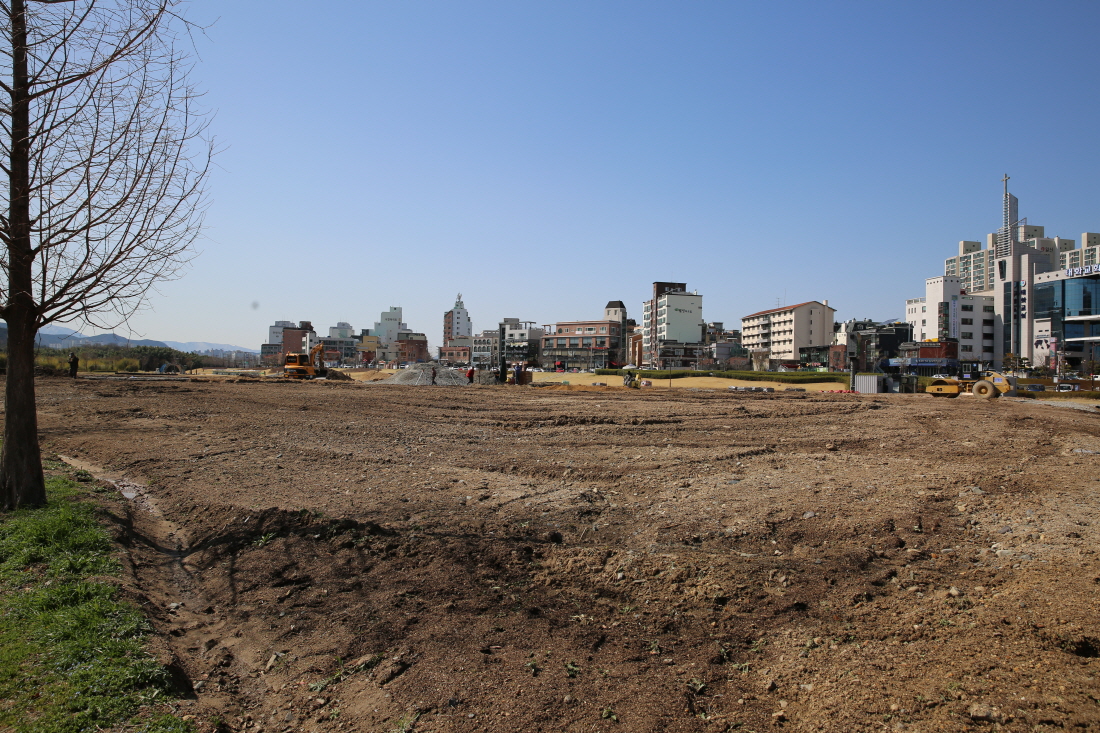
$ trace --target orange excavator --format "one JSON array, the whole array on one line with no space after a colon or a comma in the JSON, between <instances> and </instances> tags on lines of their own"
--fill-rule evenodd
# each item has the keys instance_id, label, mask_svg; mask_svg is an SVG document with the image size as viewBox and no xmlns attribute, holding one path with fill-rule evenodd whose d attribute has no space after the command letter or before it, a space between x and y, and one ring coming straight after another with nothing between
<instances>
[{"instance_id":1,"label":"orange excavator","mask_svg":"<svg viewBox=\"0 0 1100 733\"><path fill-rule=\"evenodd\" d=\"M319 343L311 349L309 353L285 354L284 373L286 377L294 379L313 379L327 376L327 370L324 366L323 359L324 344Z\"/></svg>"}]
</instances>

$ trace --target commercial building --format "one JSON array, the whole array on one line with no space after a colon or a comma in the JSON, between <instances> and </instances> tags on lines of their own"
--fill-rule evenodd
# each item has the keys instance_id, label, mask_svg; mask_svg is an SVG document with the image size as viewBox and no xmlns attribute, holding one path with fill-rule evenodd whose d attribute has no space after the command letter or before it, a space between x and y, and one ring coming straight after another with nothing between
<instances>
[{"instance_id":1,"label":"commercial building","mask_svg":"<svg viewBox=\"0 0 1100 733\"><path fill-rule=\"evenodd\" d=\"M444 314L443 335L443 346L450 346L455 339L466 338L473 338L472 323L468 313L464 306L461 293L459 293L453 308Z\"/></svg>"},{"instance_id":2,"label":"commercial building","mask_svg":"<svg viewBox=\"0 0 1100 733\"><path fill-rule=\"evenodd\" d=\"M645 364L654 368L663 368L671 366L662 361L662 348L666 353L664 359L678 361L677 365L692 365L705 355L705 350L694 348L704 346L706 325L702 317L702 296L695 292L686 292L686 283L653 282L653 297L643 303L642 326L642 359ZM684 362L693 358L697 361L690 364Z\"/></svg>"},{"instance_id":3,"label":"commercial building","mask_svg":"<svg viewBox=\"0 0 1100 733\"><path fill-rule=\"evenodd\" d=\"M919 341L952 339L958 341L959 357L963 370L978 370L991 367L997 359L996 348L996 299L989 290L984 294L967 294L959 277L941 276L926 279L926 293L924 297L908 299L905 304L905 319L912 331L912 341Z\"/></svg>"},{"instance_id":4,"label":"commercial building","mask_svg":"<svg viewBox=\"0 0 1100 733\"><path fill-rule=\"evenodd\" d=\"M426 362L431 360L426 335L422 333L406 332L401 333L399 338L392 343L397 352L396 359L399 363Z\"/></svg>"},{"instance_id":5,"label":"commercial building","mask_svg":"<svg viewBox=\"0 0 1100 733\"><path fill-rule=\"evenodd\" d=\"M465 366L471 363L471 345L466 345L458 346L452 345L450 346L444 346L439 348L439 359L440 363L461 366Z\"/></svg>"},{"instance_id":6,"label":"commercial building","mask_svg":"<svg viewBox=\"0 0 1100 733\"><path fill-rule=\"evenodd\" d=\"M518 361L530 365L539 365L542 341L545 332L543 328L534 327L534 321L521 321L517 318L504 318L498 325L498 345L497 360L494 365L499 366L501 358L508 366Z\"/></svg>"},{"instance_id":7,"label":"commercial building","mask_svg":"<svg viewBox=\"0 0 1100 733\"><path fill-rule=\"evenodd\" d=\"M830 371L847 371L852 368L861 372L884 372L889 360L898 356L901 344L912 340L911 329L909 323L897 322L878 323L866 319L860 320L854 319L835 325L833 345L804 347L799 349L801 369L826 369Z\"/></svg>"},{"instance_id":8,"label":"commercial building","mask_svg":"<svg viewBox=\"0 0 1100 733\"><path fill-rule=\"evenodd\" d=\"M975 241L959 242L959 255L945 260L944 278L927 280L925 297L906 301L906 320L914 326L914 338L958 338L961 365L1000 367L1006 354L1021 356L1036 364L1056 359L1066 340L1060 320L1061 305L1044 306L1043 323L1039 326L1034 309L1027 307L1036 302L1035 289L1040 282L1050 285L1044 297L1056 300L1055 281L1090 276L1092 268L1100 264L1100 234L1087 232L1081 234L1080 248L1075 240L1046 236L1045 227L1031 224L1018 216L1018 200L1009 192L1005 176L1001 228L987 235L985 250ZM1087 351L1068 351L1065 358L1076 364L1088 356ZM1075 297L1076 286L1062 286L1068 299ZM1088 342L1077 341L1070 344L1072 349ZM963 311L963 305L973 305L973 310ZM1056 275L1061 272L1090 274ZM1069 329L1077 335L1077 324ZM1087 317L1078 313L1074 319Z\"/></svg>"},{"instance_id":9,"label":"commercial building","mask_svg":"<svg viewBox=\"0 0 1100 733\"><path fill-rule=\"evenodd\" d=\"M283 329L288 328L296 328L297 324L295 322L282 320L283 321L276 321L274 325L268 327L268 336L266 344L282 344L283 340Z\"/></svg>"},{"instance_id":10,"label":"commercial building","mask_svg":"<svg viewBox=\"0 0 1100 733\"><path fill-rule=\"evenodd\" d=\"M855 359L856 349L855 339L853 335L851 347L847 344L836 344L816 346L801 347L799 351L800 369L811 371L848 371L850 362Z\"/></svg>"},{"instance_id":11,"label":"commercial building","mask_svg":"<svg viewBox=\"0 0 1100 733\"><path fill-rule=\"evenodd\" d=\"M626 335L630 326L623 301L609 301L605 307L603 319L590 321L568 321L545 325L542 345L541 362L548 368L575 369L618 368L628 363L629 357L626 348Z\"/></svg>"},{"instance_id":12,"label":"commercial building","mask_svg":"<svg viewBox=\"0 0 1100 733\"><path fill-rule=\"evenodd\" d=\"M803 347L832 345L834 336L834 310L826 300L800 303L796 305L784 306L750 314L742 318L742 345L751 352L766 357L772 368L799 368L799 350Z\"/></svg>"},{"instance_id":13,"label":"commercial building","mask_svg":"<svg viewBox=\"0 0 1100 733\"><path fill-rule=\"evenodd\" d=\"M914 342L904 342L899 346L898 357L889 359L888 364L902 373L929 376L937 373L960 374L967 375L975 373L961 364L959 358L959 342L953 339L943 339Z\"/></svg>"},{"instance_id":14,"label":"commercial building","mask_svg":"<svg viewBox=\"0 0 1100 733\"><path fill-rule=\"evenodd\" d=\"M472 338L471 364L479 369L489 369L499 364L498 350L499 346L499 329L486 329Z\"/></svg>"},{"instance_id":15,"label":"commercial building","mask_svg":"<svg viewBox=\"0 0 1100 733\"><path fill-rule=\"evenodd\" d=\"M1045 366L1056 372L1083 370L1093 374L1100 370L1100 276L1100 264L1067 268L1036 276L1032 299L1033 303L1034 331L1030 360L1033 366Z\"/></svg>"},{"instance_id":16,"label":"commercial building","mask_svg":"<svg viewBox=\"0 0 1100 733\"><path fill-rule=\"evenodd\" d=\"M276 321L274 325L268 327L267 341L261 345L260 353L262 362L271 365L283 364L285 353L300 353L307 348L309 336L314 331L310 321L302 321L297 324L291 321Z\"/></svg>"},{"instance_id":17,"label":"commercial building","mask_svg":"<svg viewBox=\"0 0 1100 733\"><path fill-rule=\"evenodd\" d=\"M359 353L359 363L368 364L381 360L379 353L381 349L381 342L378 336L362 335L358 344L357 349Z\"/></svg>"}]
</instances>

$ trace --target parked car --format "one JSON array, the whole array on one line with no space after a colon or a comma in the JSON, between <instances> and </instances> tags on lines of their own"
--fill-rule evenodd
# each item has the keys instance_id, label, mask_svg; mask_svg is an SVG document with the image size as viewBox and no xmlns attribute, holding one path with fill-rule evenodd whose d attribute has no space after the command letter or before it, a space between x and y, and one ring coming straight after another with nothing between
<instances>
[{"instance_id":1,"label":"parked car","mask_svg":"<svg viewBox=\"0 0 1100 733\"><path fill-rule=\"evenodd\" d=\"M1057 385L1057 392L1066 392L1077 391L1077 385L1073 384L1061 384Z\"/></svg>"},{"instance_id":2,"label":"parked car","mask_svg":"<svg viewBox=\"0 0 1100 733\"><path fill-rule=\"evenodd\" d=\"M1028 384L1023 385L1024 391L1040 392L1045 391L1046 387L1042 384Z\"/></svg>"}]
</instances>

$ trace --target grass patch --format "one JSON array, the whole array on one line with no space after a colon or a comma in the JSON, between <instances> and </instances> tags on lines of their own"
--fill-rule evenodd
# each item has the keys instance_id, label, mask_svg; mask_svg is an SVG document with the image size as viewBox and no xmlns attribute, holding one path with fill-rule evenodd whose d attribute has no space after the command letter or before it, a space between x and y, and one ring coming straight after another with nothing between
<instances>
[{"instance_id":1,"label":"grass patch","mask_svg":"<svg viewBox=\"0 0 1100 733\"><path fill-rule=\"evenodd\" d=\"M74 733L121 725L149 733L181 733L192 730L191 725L156 709L170 697L170 683L167 671L143 649L150 628L138 610L117 599L117 588L103 577L118 573L109 536L96 519L94 507L78 500L83 488L69 478L53 477L47 480L48 505L40 508L19 510L0 517L0 728L21 733Z\"/></svg>"}]
</instances>

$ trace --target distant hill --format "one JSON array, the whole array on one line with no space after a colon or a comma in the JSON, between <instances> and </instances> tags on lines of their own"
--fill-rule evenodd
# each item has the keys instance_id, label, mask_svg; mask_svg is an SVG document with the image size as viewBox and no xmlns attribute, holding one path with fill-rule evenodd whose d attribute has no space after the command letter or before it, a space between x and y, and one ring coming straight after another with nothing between
<instances>
[{"instance_id":1,"label":"distant hill","mask_svg":"<svg viewBox=\"0 0 1100 733\"><path fill-rule=\"evenodd\" d=\"M228 351L241 351L251 353L259 353L259 350L227 344L204 342L183 342L165 341L164 343L170 347L177 350L191 353L217 350Z\"/></svg>"},{"instance_id":2,"label":"distant hill","mask_svg":"<svg viewBox=\"0 0 1100 733\"><path fill-rule=\"evenodd\" d=\"M235 345L209 342L187 342L161 341L145 339L131 339L112 333L87 336L70 328L52 325L41 328L36 338L37 344L41 347L68 348L96 344L114 344L122 346L143 346L166 347L189 353L194 353L218 350L227 351L240 351L258 354L259 350ZM7 343L7 325L0 320L0 347Z\"/></svg>"},{"instance_id":3,"label":"distant hill","mask_svg":"<svg viewBox=\"0 0 1100 733\"><path fill-rule=\"evenodd\" d=\"M78 338L85 338L85 336L77 331L63 326L48 325L39 330L39 334L44 334L62 336L74 336Z\"/></svg>"},{"instance_id":4,"label":"distant hill","mask_svg":"<svg viewBox=\"0 0 1100 733\"><path fill-rule=\"evenodd\" d=\"M89 337L79 338L71 338L64 341L65 344L70 344L75 346L97 344L113 344L123 346L142 346L169 347L165 342L143 339L131 339L112 333L107 333Z\"/></svg>"}]
</instances>

